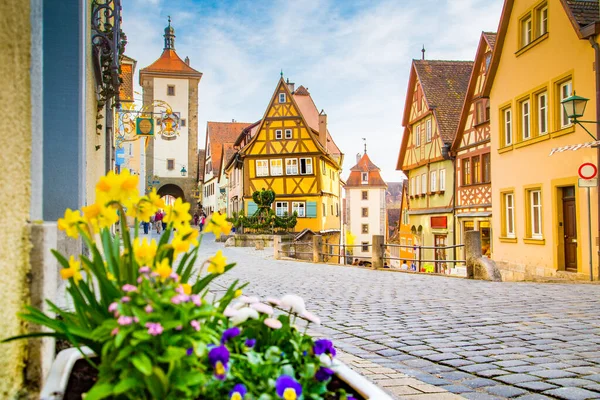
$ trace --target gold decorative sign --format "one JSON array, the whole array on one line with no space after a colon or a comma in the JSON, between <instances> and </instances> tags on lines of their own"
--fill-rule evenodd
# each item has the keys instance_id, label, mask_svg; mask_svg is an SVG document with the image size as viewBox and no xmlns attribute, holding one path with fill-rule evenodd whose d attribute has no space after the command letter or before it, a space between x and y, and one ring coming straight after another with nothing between
<instances>
[{"instance_id":1,"label":"gold decorative sign","mask_svg":"<svg viewBox=\"0 0 600 400\"><path fill-rule=\"evenodd\" d=\"M153 136L154 134L154 120L151 118L142 117L138 117L136 120L136 134L139 136Z\"/></svg>"}]
</instances>

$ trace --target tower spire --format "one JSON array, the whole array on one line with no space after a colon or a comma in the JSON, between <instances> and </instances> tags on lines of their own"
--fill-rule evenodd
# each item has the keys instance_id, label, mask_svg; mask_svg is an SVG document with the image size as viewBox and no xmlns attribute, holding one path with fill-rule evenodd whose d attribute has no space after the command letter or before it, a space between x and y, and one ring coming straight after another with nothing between
<instances>
[{"instance_id":1,"label":"tower spire","mask_svg":"<svg viewBox=\"0 0 600 400\"><path fill-rule=\"evenodd\" d=\"M424 43L421 51L422 53L422 60L425 60L425 55L426 49L425 51Z\"/></svg>"},{"instance_id":2,"label":"tower spire","mask_svg":"<svg viewBox=\"0 0 600 400\"><path fill-rule=\"evenodd\" d=\"M164 50L175 50L175 36L174 29L171 25L171 18L172 17L168 16L168 25L165 29L164 32L165 32L164 37Z\"/></svg>"},{"instance_id":3,"label":"tower spire","mask_svg":"<svg viewBox=\"0 0 600 400\"><path fill-rule=\"evenodd\" d=\"M366 138L362 138L362 139L364 143L364 154L368 153L367 152L367 147Z\"/></svg>"}]
</instances>

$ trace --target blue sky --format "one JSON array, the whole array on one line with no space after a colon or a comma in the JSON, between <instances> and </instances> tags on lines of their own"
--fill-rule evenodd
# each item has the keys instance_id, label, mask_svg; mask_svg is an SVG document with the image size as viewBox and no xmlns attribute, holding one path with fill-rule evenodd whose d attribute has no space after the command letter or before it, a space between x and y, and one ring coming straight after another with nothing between
<instances>
[{"instance_id":1,"label":"blue sky","mask_svg":"<svg viewBox=\"0 0 600 400\"><path fill-rule=\"evenodd\" d=\"M206 121L235 121L253 122L261 118L278 81L281 70L290 81L308 88L318 108L327 112L330 133L345 155L343 179L347 178L356 156L363 149L362 138L367 138L368 153L374 163L380 167L385 181L399 181L403 175L395 169L402 133L401 121L411 59L421 57L421 46L425 45L427 59L473 60L481 31L497 31L503 0L337 0L270 0L226 1L172 0L123 0L123 28L128 38L126 54L138 61L138 70L148 65L161 55L163 44L163 31L169 14L176 32L176 50L182 59L189 55L192 67L204 73L199 88L199 125L200 147L204 145Z\"/></svg>"}]
</instances>

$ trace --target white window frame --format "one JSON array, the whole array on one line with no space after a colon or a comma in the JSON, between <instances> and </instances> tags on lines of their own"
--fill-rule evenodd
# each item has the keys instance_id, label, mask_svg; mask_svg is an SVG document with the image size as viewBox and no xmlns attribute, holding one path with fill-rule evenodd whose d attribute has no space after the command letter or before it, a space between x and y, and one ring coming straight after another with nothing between
<instances>
[{"instance_id":1,"label":"white window frame","mask_svg":"<svg viewBox=\"0 0 600 400\"><path fill-rule=\"evenodd\" d=\"M298 159L294 158L287 158L286 160L285 158L286 164L286 175L298 175L299 170L298 165Z\"/></svg>"},{"instance_id":2,"label":"white window frame","mask_svg":"<svg viewBox=\"0 0 600 400\"><path fill-rule=\"evenodd\" d=\"M306 203L304 202L292 202L292 214L297 211L298 217L305 217L306 215Z\"/></svg>"},{"instance_id":3,"label":"white window frame","mask_svg":"<svg viewBox=\"0 0 600 400\"><path fill-rule=\"evenodd\" d=\"M430 192L432 192L432 193L437 191L437 171L435 170L431 171L430 172Z\"/></svg>"},{"instance_id":4,"label":"white window frame","mask_svg":"<svg viewBox=\"0 0 600 400\"><path fill-rule=\"evenodd\" d=\"M426 194L427 192L427 174L425 173L424 172L421 176L421 186L423 190L423 194Z\"/></svg>"},{"instance_id":5,"label":"white window frame","mask_svg":"<svg viewBox=\"0 0 600 400\"><path fill-rule=\"evenodd\" d=\"M415 147L420 147L421 143L421 138L420 125L417 125L415 129Z\"/></svg>"},{"instance_id":6,"label":"white window frame","mask_svg":"<svg viewBox=\"0 0 600 400\"><path fill-rule=\"evenodd\" d=\"M283 131L281 129L277 129L276 131L275 129L275 139L277 140L281 140L283 136Z\"/></svg>"},{"instance_id":7,"label":"white window frame","mask_svg":"<svg viewBox=\"0 0 600 400\"><path fill-rule=\"evenodd\" d=\"M505 221L506 237L511 238L515 238L515 229L514 206L514 193L504 193L503 205L505 214Z\"/></svg>"},{"instance_id":8,"label":"white window frame","mask_svg":"<svg viewBox=\"0 0 600 400\"><path fill-rule=\"evenodd\" d=\"M270 162L270 174L273 176L282 176L283 174L283 160L281 159L271 159ZM277 164L277 161L279 165L275 165Z\"/></svg>"},{"instance_id":9,"label":"white window frame","mask_svg":"<svg viewBox=\"0 0 600 400\"><path fill-rule=\"evenodd\" d=\"M268 176L269 174L269 164L268 160L256 160L256 176Z\"/></svg>"},{"instance_id":10,"label":"white window frame","mask_svg":"<svg viewBox=\"0 0 600 400\"><path fill-rule=\"evenodd\" d=\"M539 36L541 36L548 32L548 6L546 5L540 9L539 10Z\"/></svg>"},{"instance_id":11,"label":"white window frame","mask_svg":"<svg viewBox=\"0 0 600 400\"><path fill-rule=\"evenodd\" d=\"M548 99L547 92L537 94L538 118L538 134L543 135L548 133Z\"/></svg>"},{"instance_id":12,"label":"white window frame","mask_svg":"<svg viewBox=\"0 0 600 400\"><path fill-rule=\"evenodd\" d=\"M416 176L415 179L415 195L417 195L417 196L421 194L421 181L420 176Z\"/></svg>"},{"instance_id":13,"label":"white window frame","mask_svg":"<svg viewBox=\"0 0 600 400\"><path fill-rule=\"evenodd\" d=\"M369 247L370 243L366 241L362 241L364 242L361 242L361 252L366 253L364 252L369 252Z\"/></svg>"},{"instance_id":14,"label":"white window frame","mask_svg":"<svg viewBox=\"0 0 600 400\"><path fill-rule=\"evenodd\" d=\"M504 135L504 141L505 146L513 145L512 144L512 112L511 108L506 108L508 109L503 110Z\"/></svg>"},{"instance_id":15,"label":"white window frame","mask_svg":"<svg viewBox=\"0 0 600 400\"><path fill-rule=\"evenodd\" d=\"M292 137L292 129L285 129L285 139L291 139Z\"/></svg>"},{"instance_id":16,"label":"white window frame","mask_svg":"<svg viewBox=\"0 0 600 400\"><path fill-rule=\"evenodd\" d=\"M446 172L445 169L440 169L439 172L439 180L440 178L439 186L439 190L441 191L445 191L446 176Z\"/></svg>"},{"instance_id":17,"label":"white window frame","mask_svg":"<svg viewBox=\"0 0 600 400\"><path fill-rule=\"evenodd\" d=\"M313 174L312 158L300 158L300 174L303 175L309 175ZM305 171L303 174L302 169L302 163L304 161L305 167Z\"/></svg>"},{"instance_id":18,"label":"white window frame","mask_svg":"<svg viewBox=\"0 0 600 400\"><path fill-rule=\"evenodd\" d=\"M276 201L275 204L275 214L280 217L284 216L284 213L288 213L289 216L289 203L286 201Z\"/></svg>"},{"instance_id":19,"label":"white window frame","mask_svg":"<svg viewBox=\"0 0 600 400\"><path fill-rule=\"evenodd\" d=\"M368 172L361 172L361 180L362 184L368 184Z\"/></svg>"},{"instance_id":20,"label":"white window frame","mask_svg":"<svg viewBox=\"0 0 600 400\"><path fill-rule=\"evenodd\" d=\"M521 21L522 25L521 30L522 28L522 47L524 47L531 43L533 39L533 35L532 24L533 21L531 15L530 16L526 18Z\"/></svg>"},{"instance_id":21,"label":"white window frame","mask_svg":"<svg viewBox=\"0 0 600 400\"><path fill-rule=\"evenodd\" d=\"M530 99L525 99L520 104L521 109L522 139L527 140L531 138L531 108Z\"/></svg>"},{"instance_id":22,"label":"white window frame","mask_svg":"<svg viewBox=\"0 0 600 400\"><path fill-rule=\"evenodd\" d=\"M279 103L286 103L286 94L284 93L280 93L279 96Z\"/></svg>"},{"instance_id":23,"label":"white window frame","mask_svg":"<svg viewBox=\"0 0 600 400\"><path fill-rule=\"evenodd\" d=\"M543 239L542 228L542 205L541 190L537 189L535 190L530 190L529 192L530 220L531 238L536 239ZM535 220L536 216L538 220L538 231L535 230ZM537 204L535 200L537 196Z\"/></svg>"},{"instance_id":24,"label":"white window frame","mask_svg":"<svg viewBox=\"0 0 600 400\"><path fill-rule=\"evenodd\" d=\"M561 101L570 96L572 92L572 79L564 82L559 85L559 94L560 100L559 98L560 116L560 123L561 129L566 128L572 125L572 121L568 118ZM566 93L565 91L566 88Z\"/></svg>"},{"instance_id":25,"label":"white window frame","mask_svg":"<svg viewBox=\"0 0 600 400\"><path fill-rule=\"evenodd\" d=\"M428 143L432 141L432 122L430 119L426 121L426 142Z\"/></svg>"}]
</instances>

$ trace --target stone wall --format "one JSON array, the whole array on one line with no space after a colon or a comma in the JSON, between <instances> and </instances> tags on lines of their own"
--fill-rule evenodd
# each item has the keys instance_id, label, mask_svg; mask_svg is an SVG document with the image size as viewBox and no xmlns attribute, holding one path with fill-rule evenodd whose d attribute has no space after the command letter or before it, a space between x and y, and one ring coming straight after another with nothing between
<instances>
[{"instance_id":1,"label":"stone wall","mask_svg":"<svg viewBox=\"0 0 600 400\"><path fill-rule=\"evenodd\" d=\"M15 316L29 300L28 286L30 239L29 217L31 189L30 161L31 157L31 125L30 54L31 45L30 2L19 0L2 0L0 4L0 52L2 59L0 66L0 74L3 78L3 87L0 91L0 103L8 107L12 118L0 118L0 132L4 132L0 139L0 163L2 170L0 177L0 187L6 190L0 191L0 206L4 213L0 238L2 253L0 260L0 292L2 296L2 307L0 307L0 337L3 338L24 333L25 325ZM0 383L0 399L15 399L23 384L24 376L23 369L26 356L26 341L16 341L6 344L1 344Z\"/></svg>"},{"instance_id":2,"label":"stone wall","mask_svg":"<svg viewBox=\"0 0 600 400\"><path fill-rule=\"evenodd\" d=\"M543 282L558 281L590 281L589 275L585 274L567 272L541 266L534 267L523 264L518 264L503 262L495 262L502 276L502 281L539 281Z\"/></svg>"}]
</instances>

